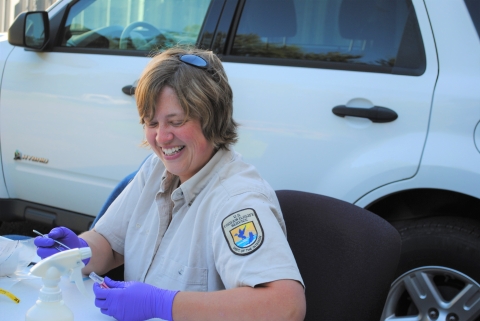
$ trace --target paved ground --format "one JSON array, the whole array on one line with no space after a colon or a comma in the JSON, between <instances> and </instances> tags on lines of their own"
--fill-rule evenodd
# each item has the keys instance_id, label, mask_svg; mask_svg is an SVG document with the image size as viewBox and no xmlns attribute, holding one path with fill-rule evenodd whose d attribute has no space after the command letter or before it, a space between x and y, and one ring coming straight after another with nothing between
<instances>
[{"instance_id":1,"label":"paved ground","mask_svg":"<svg viewBox=\"0 0 480 321\"><path fill-rule=\"evenodd\" d=\"M0 235L2 236L10 234L14 234L30 236L38 236L31 231L34 229L44 234L49 232L51 229L50 227L43 224L31 222L21 221L17 222L0 222Z\"/></svg>"}]
</instances>

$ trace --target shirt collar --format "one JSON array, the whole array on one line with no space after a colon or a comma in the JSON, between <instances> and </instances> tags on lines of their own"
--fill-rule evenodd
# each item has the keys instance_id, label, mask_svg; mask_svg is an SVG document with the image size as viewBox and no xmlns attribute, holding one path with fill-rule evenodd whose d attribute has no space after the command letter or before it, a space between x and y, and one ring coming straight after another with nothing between
<instances>
[{"instance_id":1,"label":"shirt collar","mask_svg":"<svg viewBox=\"0 0 480 321\"><path fill-rule=\"evenodd\" d=\"M232 160L233 156L233 152L228 150L220 149L215 154L206 165L202 168L193 176L185 182L181 184L179 188L181 189L185 198L186 203L190 206L198 195L224 165Z\"/></svg>"},{"instance_id":2,"label":"shirt collar","mask_svg":"<svg viewBox=\"0 0 480 321\"><path fill-rule=\"evenodd\" d=\"M173 190L175 190L178 185L179 180L178 176L175 175L169 172L168 172L166 168L163 172L162 176L162 180L161 180L159 192L161 193L170 192L170 195Z\"/></svg>"}]
</instances>

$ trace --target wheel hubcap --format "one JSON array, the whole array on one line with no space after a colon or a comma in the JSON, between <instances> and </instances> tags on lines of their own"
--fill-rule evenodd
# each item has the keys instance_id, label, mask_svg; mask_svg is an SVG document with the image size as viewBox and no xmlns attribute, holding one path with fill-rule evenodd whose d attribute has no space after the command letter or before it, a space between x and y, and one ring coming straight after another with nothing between
<instances>
[{"instance_id":1,"label":"wheel hubcap","mask_svg":"<svg viewBox=\"0 0 480 321\"><path fill-rule=\"evenodd\" d=\"M414 321L480 321L480 285L474 280L462 273L452 269L443 267L432 266L419 268L409 271L401 276L392 284L381 319L383 321L391 320Z\"/></svg>"}]
</instances>

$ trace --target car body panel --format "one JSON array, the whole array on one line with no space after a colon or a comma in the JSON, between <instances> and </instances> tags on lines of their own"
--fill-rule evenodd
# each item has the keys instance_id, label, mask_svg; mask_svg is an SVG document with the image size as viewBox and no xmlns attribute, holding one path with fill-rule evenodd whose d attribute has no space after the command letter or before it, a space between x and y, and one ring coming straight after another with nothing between
<instances>
[{"instance_id":1,"label":"car body panel","mask_svg":"<svg viewBox=\"0 0 480 321\"><path fill-rule=\"evenodd\" d=\"M14 47L9 44L7 40L7 34L0 34L0 88L2 83L3 75L3 70L9 54L10 54ZM2 159L1 152L0 154L0 199L9 197L5 182L5 179L3 174ZM0 140L1 138L1 125L0 127ZM1 116L1 107L0 109L0 118ZM0 152L1 150L1 144L0 146Z\"/></svg>"},{"instance_id":2,"label":"car body panel","mask_svg":"<svg viewBox=\"0 0 480 321\"><path fill-rule=\"evenodd\" d=\"M133 84L148 61L148 58L49 52L33 52L15 47L3 74L10 80L3 85L0 103L2 107L1 119L3 164L10 197L22 199L86 214L95 215L115 185L127 174L135 170L150 151L140 146L143 139L143 131L139 122L134 97L123 94L122 87ZM24 155L48 159L48 164L23 159L14 161L14 155L17 150Z\"/></svg>"}]
</instances>

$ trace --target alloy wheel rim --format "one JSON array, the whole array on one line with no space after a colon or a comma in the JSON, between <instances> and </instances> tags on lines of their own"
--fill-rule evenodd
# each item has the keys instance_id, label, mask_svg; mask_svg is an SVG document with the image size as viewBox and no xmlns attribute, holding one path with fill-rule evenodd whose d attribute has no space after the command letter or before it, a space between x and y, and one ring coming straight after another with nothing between
<instances>
[{"instance_id":1,"label":"alloy wheel rim","mask_svg":"<svg viewBox=\"0 0 480 321\"><path fill-rule=\"evenodd\" d=\"M405 273L395 280L392 285L385 306L381 320L424 321L480 321L480 285L474 280L468 276L458 271L446 267L434 266L428 266L411 270Z\"/></svg>"}]
</instances>

